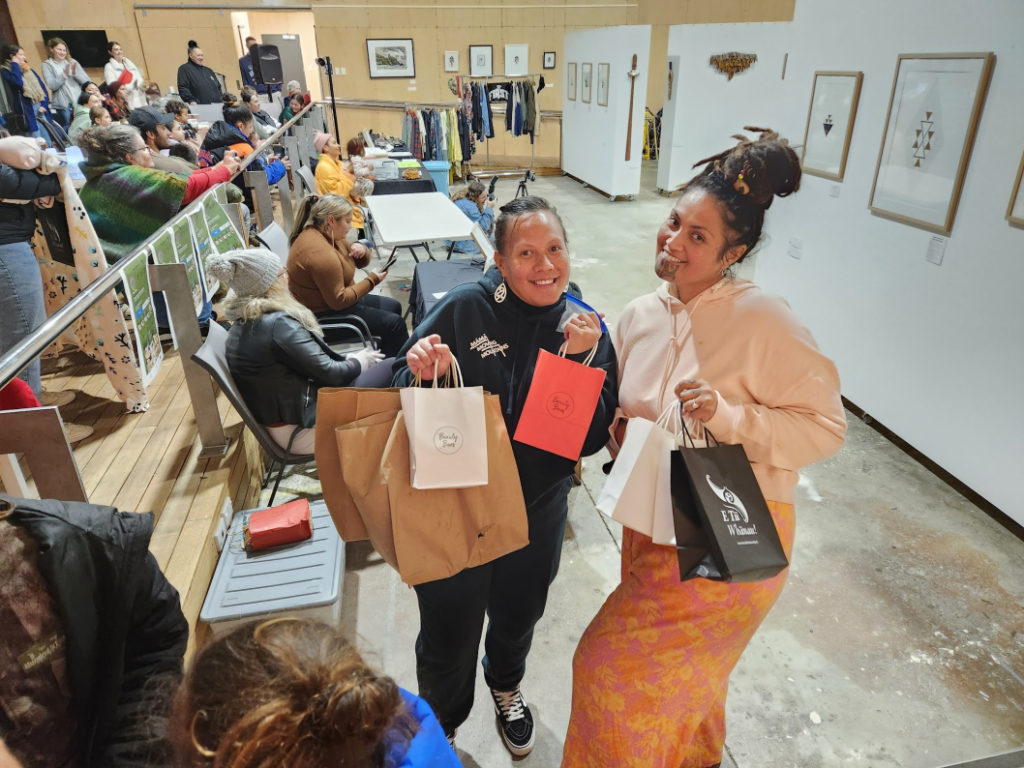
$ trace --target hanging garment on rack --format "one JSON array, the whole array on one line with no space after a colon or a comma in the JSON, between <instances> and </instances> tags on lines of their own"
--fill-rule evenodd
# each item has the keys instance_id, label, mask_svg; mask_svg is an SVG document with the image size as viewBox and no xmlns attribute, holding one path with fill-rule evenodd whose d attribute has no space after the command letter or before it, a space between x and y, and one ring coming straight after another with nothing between
<instances>
[{"instance_id":1,"label":"hanging garment on rack","mask_svg":"<svg viewBox=\"0 0 1024 768\"><path fill-rule=\"evenodd\" d=\"M490 117L490 106L488 101L482 97L479 110L481 121L481 134L483 138L488 138L493 137L493 130Z\"/></svg>"},{"instance_id":2,"label":"hanging garment on rack","mask_svg":"<svg viewBox=\"0 0 1024 768\"><path fill-rule=\"evenodd\" d=\"M513 135L517 137L523 135L523 105L522 100L523 86L518 82L515 93L515 103L514 126Z\"/></svg>"},{"instance_id":3,"label":"hanging garment on rack","mask_svg":"<svg viewBox=\"0 0 1024 768\"><path fill-rule=\"evenodd\" d=\"M523 83L523 104L524 108L523 121L523 133L528 133L532 136L535 132L537 120L536 100L533 86L529 83Z\"/></svg>"}]
</instances>

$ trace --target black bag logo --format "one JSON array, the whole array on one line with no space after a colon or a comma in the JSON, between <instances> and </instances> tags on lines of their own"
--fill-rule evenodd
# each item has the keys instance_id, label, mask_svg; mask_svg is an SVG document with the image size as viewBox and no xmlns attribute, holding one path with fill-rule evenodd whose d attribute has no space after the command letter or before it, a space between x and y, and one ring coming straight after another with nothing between
<instances>
[{"instance_id":1,"label":"black bag logo","mask_svg":"<svg viewBox=\"0 0 1024 768\"><path fill-rule=\"evenodd\" d=\"M746 509L741 500L727 487L718 487L711 479L710 475L706 475L706 479L713 492L721 499L726 506L728 512L732 514L733 518L732 522L738 522L739 518L734 516L742 517L744 523L749 523L749 517Z\"/></svg>"}]
</instances>

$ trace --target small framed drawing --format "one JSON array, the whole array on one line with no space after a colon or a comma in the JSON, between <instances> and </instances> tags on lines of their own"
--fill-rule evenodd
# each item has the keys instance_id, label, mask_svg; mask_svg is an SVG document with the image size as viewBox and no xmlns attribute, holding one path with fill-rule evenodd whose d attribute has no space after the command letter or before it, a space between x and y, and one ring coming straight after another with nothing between
<instances>
[{"instance_id":1,"label":"small framed drawing","mask_svg":"<svg viewBox=\"0 0 1024 768\"><path fill-rule=\"evenodd\" d=\"M951 232L995 60L993 53L966 54L919 54L899 56L869 206L872 213L943 235Z\"/></svg>"},{"instance_id":2,"label":"small framed drawing","mask_svg":"<svg viewBox=\"0 0 1024 768\"><path fill-rule=\"evenodd\" d=\"M588 63L582 64L581 81L581 99L583 103L591 103L592 81L592 64Z\"/></svg>"},{"instance_id":3,"label":"small framed drawing","mask_svg":"<svg viewBox=\"0 0 1024 768\"><path fill-rule=\"evenodd\" d=\"M1022 155L1021 162L1016 177L1007 211L1006 218L1013 226L1024 227L1024 192L1022 192L1022 177L1024 177L1024 155Z\"/></svg>"},{"instance_id":4,"label":"small framed drawing","mask_svg":"<svg viewBox=\"0 0 1024 768\"><path fill-rule=\"evenodd\" d=\"M839 181L843 180L863 78L862 72L832 72L823 71L815 73L801 159L802 172Z\"/></svg>"},{"instance_id":5,"label":"small framed drawing","mask_svg":"<svg viewBox=\"0 0 1024 768\"><path fill-rule=\"evenodd\" d=\"M529 46L525 44L517 44L513 45L505 45L505 67L504 74L511 76L519 76L528 74L529 70Z\"/></svg>"},{"instance_id":6,"label":"small framed drawing","mask_svg":"<svg viewBox=\"0 0 1024 768\"><path fill-rule=\"evenodd\" d=\"M490 45L472 45L469 47L470 69L470 75L480 77L490 77L493 73L493 47Z\"/></svg>"},{"instance_id":7,"label":"small framed drawing","mask_svg":"<svg viewBox=\"0 0 1024 768\"><path fill-rule=\"evenodd\" d=\"M413 45L413 39L366 39L370 78L415 78L415 67Z\"/></svg>"},{"instance_id":8,"label":"small framed drawing","mask_svg":"<svg viewBox=\"0 0 1024 768\"><path fill-rule=\"evenodd\" d=\"M600 106L608 106L610 68L610 64L601 62L598 66L597 89L597 104Z\"/></svg>"},{"instance_id":9,"label":"small framed drawing","mask_svg":"<svg viewBox=\"0 0 1024 768\"><path fill-rule=\"evenodd\" d=\"M446 51L444 55L445 61L445 72L459 72L459 51Z\"/></svg>"},{"instance_id":10,"label":"small framed drawing","mask_svg":"<svg viewBox=\"0 0 1024 768\"><path fill-rule=\"evenodd\" d=\"M577 96L577 65L575 62L567 63L567 96L568 100L575 101Z\"/></svg>"},{"instance_id":11,"label":"small framed drawing","mask_svg":"<svg viewBox=\"0 0 1024 768\"><path fill-rule=\"evenodd\" d=\"M543 55L543 69L554 69L556 65L556 52L545 52Z\"/></svg>"}]
</instances>

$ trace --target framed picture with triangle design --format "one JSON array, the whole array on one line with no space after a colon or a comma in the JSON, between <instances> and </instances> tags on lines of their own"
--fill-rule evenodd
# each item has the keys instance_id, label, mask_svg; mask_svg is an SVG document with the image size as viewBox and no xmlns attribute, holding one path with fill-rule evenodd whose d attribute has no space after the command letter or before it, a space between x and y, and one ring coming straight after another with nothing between
<instances>
[{"instance_id":1,"label":"framed picture with triangle design","mask_svg":"<svg viewBox=\"0 0 1024 768\"><path fill-rule=\"evenodd\" d=\"M951 233L995 61L994 53L904 54L899 56L869 204L871 213L946 236Z\"/></svg>"},{"instance_id":2,"label":"framed picture with triangle design","mask_svg":"<svg viewBox=\"0 0 1024 768\"><path fill-rule=\"evenodd\" d=\"M838 181L843 180L864 73L820 71L814 74L811 98L801 157L802 172Z\"/></svg>"}]
</instances>

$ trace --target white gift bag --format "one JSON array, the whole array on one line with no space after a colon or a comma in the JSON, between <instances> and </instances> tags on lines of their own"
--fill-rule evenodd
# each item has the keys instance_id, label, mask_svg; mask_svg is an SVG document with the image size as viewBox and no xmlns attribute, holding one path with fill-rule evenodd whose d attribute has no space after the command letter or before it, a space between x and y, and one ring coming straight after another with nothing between
<instances>
[{"instance_id":1,"label":"white gift bag","mask_svg":"<svg viewBox=\"0 0 1024 768\"><path fill-rule=\"evenodd\" d=\"M667 408L655 423L641 417L628 419L625 439L597 502L598 510L625 526L652 537L655 517L656 495L663 457L667 460L676 443L676 436L666 428L673 410L678 411L678 405ZM671 520L671 493L659 496L668 506L668 515ZM669 473L664 475L668 483Z\"/></svg>"},{"instance_id":2,"label":"white gift bag","mask_svg":"<svg viewBox=\"0 0 1024 768\"><path fill-rule=\"evenodd\" d=\"M465 387L457 361L453 356L449 375L445 379L445 387L439 387L436 374L431 388L421 388L417 384L401 391L401 401L410 444L411 486L416 489L465 488L488 485L488 459L484 396L483 387Z\"/></svg>"}]
</instances>

